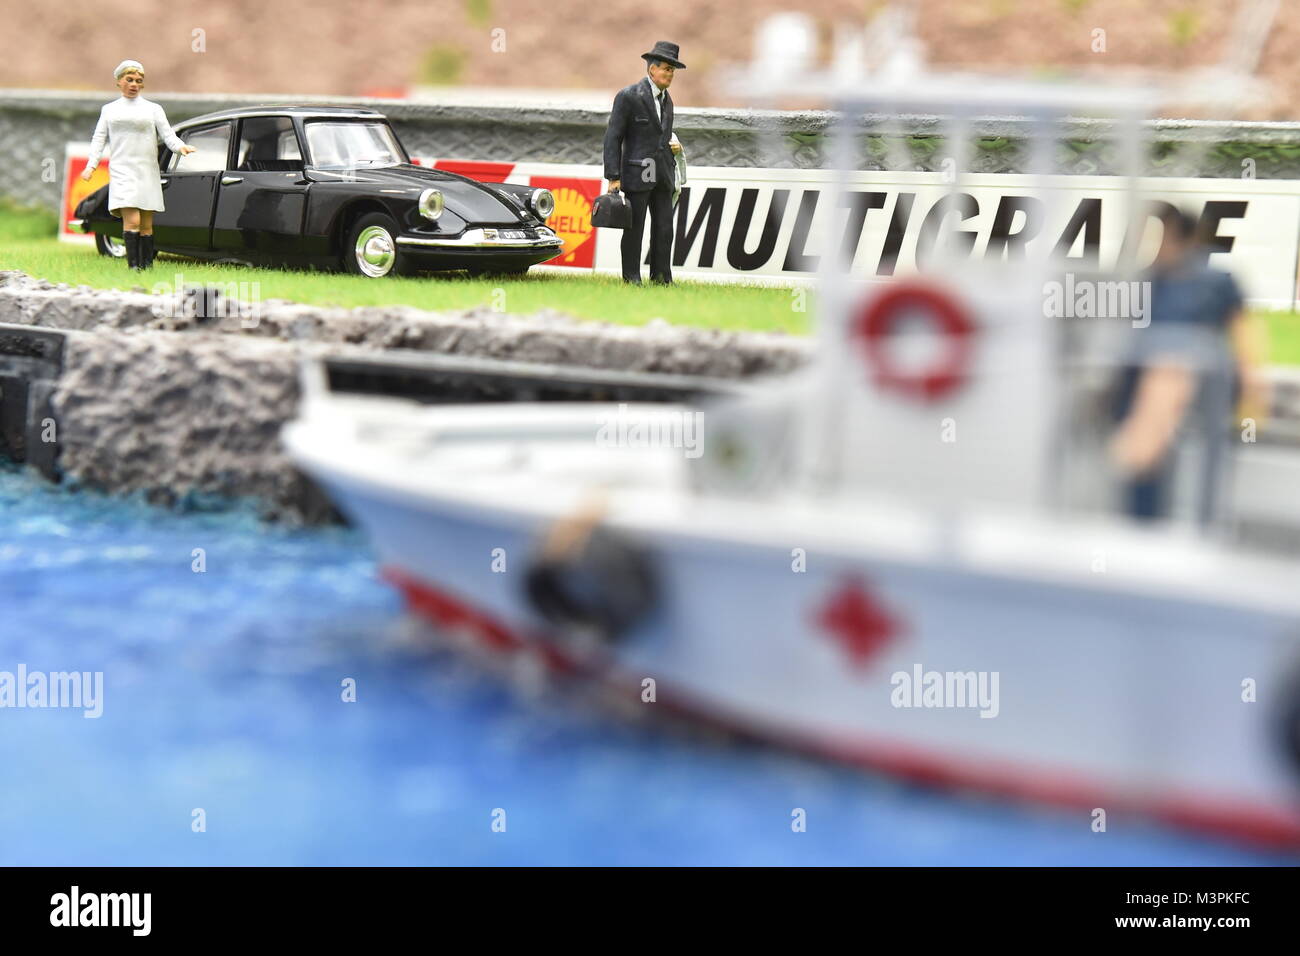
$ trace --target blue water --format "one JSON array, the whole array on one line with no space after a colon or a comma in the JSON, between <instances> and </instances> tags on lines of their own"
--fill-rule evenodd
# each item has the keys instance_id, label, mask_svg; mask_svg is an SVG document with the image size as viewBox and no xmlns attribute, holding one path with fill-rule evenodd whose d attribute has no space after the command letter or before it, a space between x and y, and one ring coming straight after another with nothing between
<instances>
[{"instance_id":1,"label":"blue water","mask_svg":"<svg viewBox=\"0 0 1300 956\"><path fill-rule=\"evenodd\" d=\"M0 466L0 671L103 671L103 715L90 720L74 709L0 709L0 864L126 865L181 864L1269 864L1297 860L1144 824L1094 834L1081 814L1019 808L917 788L777 751L736 746L653 724L621 722L563 684L537 696L417 637L395 594L380 581L364 537L346 529L289 529L261 523L249 509L186 514L50 485L11 466ZM807 832L791 831L794 807L807 811ZM356 703L341 701L343 679L356 680ZM204 549L206 571L192 570L195 548ZM206 830L191 828L197 807L205 814ZM505 832L492 830L496 810L504 811Z\"/></svg>"}]
</instances>

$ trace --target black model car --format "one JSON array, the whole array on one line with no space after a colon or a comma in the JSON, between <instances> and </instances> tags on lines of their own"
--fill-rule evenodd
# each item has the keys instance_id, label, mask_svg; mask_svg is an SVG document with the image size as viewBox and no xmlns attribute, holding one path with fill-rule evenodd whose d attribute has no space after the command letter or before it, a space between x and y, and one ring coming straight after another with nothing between
<instances>
[{"instance_id":1,"label":"black model car","mask_svg":"<svg viewBox=\"0 0 1300 956\"><path fill-rule=\"evenodd\" d=\"M196 150L181 157L160 146L160 163L166 210L153 216L156 249L198 258L343 269L374 278L420 270L468 270L474 273L519 273L562 252L563 241L545 223L555 207L551 192L519 185L477 182L462 175L413 164L385 116L369 108L286 106L237 108L196 117L175 126L177 136ZM86 197L77 207L73 226L94 234L101 254L123 256L122 219L109 215L107 185Z\"/></svg>"}]
</instances>

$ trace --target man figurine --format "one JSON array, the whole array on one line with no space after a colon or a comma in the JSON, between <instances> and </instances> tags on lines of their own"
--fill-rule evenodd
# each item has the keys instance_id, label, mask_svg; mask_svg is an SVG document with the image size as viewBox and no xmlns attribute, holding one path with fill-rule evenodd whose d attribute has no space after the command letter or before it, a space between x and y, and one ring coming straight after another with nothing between
<instances>
[{"instance_id":1,"label":"man figurine","mask_svg":"<svg viewBox=\"0 0 1300 956\"><path fill-rule=\"evenodd\" d=\"M617 92L604 138L604 174L611 192L622 189L631 206L631 225L622 232L622 274L625 281L640 284L640 247L648 208L650 217L650 280L670 284L675 154L682 148L673 140L673 104L667 92L676 70L684 69L677 44L659 40L651 51L642 55L648 66L647 76Z\"/></svg>"}]
</instances>

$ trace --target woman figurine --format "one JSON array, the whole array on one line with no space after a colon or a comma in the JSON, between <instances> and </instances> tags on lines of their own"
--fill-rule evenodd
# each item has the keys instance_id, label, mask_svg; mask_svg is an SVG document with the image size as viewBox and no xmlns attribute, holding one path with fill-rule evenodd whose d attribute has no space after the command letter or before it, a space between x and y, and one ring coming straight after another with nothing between
<instances>
[{"instance_id":1,"label":"woman figurine","mask_svg":"<svg viewBox=\"0 0 1300 956\"><path fill-rule=\"evenodd\" d=\"M143 98L144 70L140 62L128 59L117 65L113 75L123 96L102 108L94 132L89 161L81 178L88 180L98 164L107 142L111 146L109 213L123 219L123 234L129 268L149 268L154 260L153 212L164 210L158 155L158 139L162 140L173 152L184 155L194 152L194 147L184 144L173 132L160 105Z\"/></svg>"}]
</instances>

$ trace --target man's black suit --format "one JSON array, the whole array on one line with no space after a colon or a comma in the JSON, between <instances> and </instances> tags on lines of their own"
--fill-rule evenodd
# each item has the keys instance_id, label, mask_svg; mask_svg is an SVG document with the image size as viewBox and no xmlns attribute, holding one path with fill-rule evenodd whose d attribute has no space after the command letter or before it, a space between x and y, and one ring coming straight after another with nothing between
<instances>
[{"instance_id":1,"label":"man's black suit","mask_svg":"<svg viewBox=\"0 0 1300 956\"><path fill-rule=\"evenodd\" d=\"M656 281L671 282L672 206L675 161L669 143L673 128L673 105L666 89L662 94L662 124L657 116L652 92L653 82L648 76L621 90L615 97L604 139L604 175L607 180L619 180L631 206L632 223L624 232L621 245L623 278L640 282L640 254L642 235L648 209L651 223L650 256L650 278Z\"/></svg>"}]
</instances>

